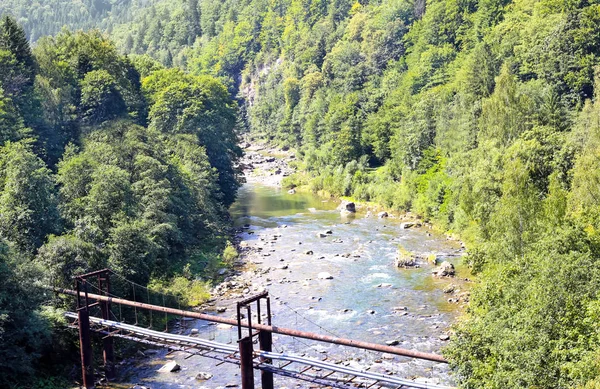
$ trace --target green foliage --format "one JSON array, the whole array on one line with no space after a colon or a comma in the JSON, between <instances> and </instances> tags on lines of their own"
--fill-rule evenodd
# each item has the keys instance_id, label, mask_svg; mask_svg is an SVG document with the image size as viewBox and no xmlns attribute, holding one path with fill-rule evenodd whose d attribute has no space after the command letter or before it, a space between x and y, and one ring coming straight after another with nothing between
<instances>
[{"instance_id":1,"label":"green foliage","mask_svg":"<svg viewBox=\"0 0 600 389\"><path fill-rule=\"evenodd\" d=\"M26 288L27 283L25 281L29 276L19 271L23 266L24 258L17 253L12 251L4 242L0 242L0 290L0 369L4 372L0 376L0 386L7 387L15 387L23 377L34 377L43 350L50 340L50 336L47 324L36 308L39 303L36 296L32 296L32 290Z\"/></svg>"},{"instance_id":2,"label":"green foliage","mask_svg":"<svg viewBox=\"0 0 600 389\"><path fill-rule=\"evenodd\" d=\"M301 172L285 180L287 186L307 185L312 190L379 203L390 208L416 212L461 235L469 244L468 262L480 277L470 309L447 351L463 387L597 387L598 334L591 323L597 320L597 265L600 236L600 157L598 71L600 53L599 6L595 2L524 1L385 0L360 2L343 0L228 1L165 0L79 3L69 0L50 0L42 6L33 1L4 0L0 8L24 24L24 31L10 18L0 23L0 144L8 151L30 138L35 142L24 158L0 158L26 167L12 167L10 189L21 182L46 189L44 201L22 190L2 191L5 220L0 235L30 256L48 239L37 255L40 263L57 263L69 272L87 265L78 261L79 252L90 256L92 246L99 250L99 259L146 283L155 274L181 275L187 263L191 273L214 270L234 257L224 238L224 216L239 184L237 130L242 128L276 145L296 148ZM41 161L58 168L59 200L64 232L56 221L27 237L9 226L18 219L13 203L30 216L56 206L52 176ZM58 33L62 24L112 33L114 45L99 33ZM177 290L190 286L193 275L177 281ZM33 56L24 37L37 41ZM235 95L243 104L238 111L230 96ZM127 59L117 49L137 55ZM216 253L202 248L218 247Z\"/></svg>"},{"instance_id":3,"label":"green foliage","mask_svg":"<svg viewBox=\"0 0 600 389\"><path fill-rule=\"evenodd\" d=\"M176 296L183 305L187 307L195 307L200 305L210 299L210 285L206 282L198 280L189 280L182 276L178 276L168 282L154 281L147 286L151 289L158 292Z\"/></svg>"},{"instance_id":4,"label":"green foliage","mask_svg":"<svg viewBox=\"0 0 600 389\"><path fill-rule=\"evenodd\" d=\"M115 81L109 73L103 70L97 71L89 71L81 82L81 104L82 118L83 122L91 125L100 124L108 120L110 120L123 114L125 110L125 104L117 90Z\"/></svg>"},{"instance_id":5,"label":"green foliage","mask_svg":"<svg viewBox=\"0 0 600 389\"><path fill-rule=\"evenodd\" d=\"M239 254L236 248L230 243L232 242L227 242L227 244L224 250L222 255L223 257L223 261L226 265L231 266L233 265L234 260L238 258Z\"/></svg>"},{"instance_id":6,"label":"green foliage","mask_svg":"<svg viewBox=\"0 0 600 389\"><path fill-rule=\"evenodd\" d=\"M32 53L22 28L10 17L0 21L0 284L0 377L0 387L56 387L64 384L60 377L53 380L50 365L69 362L57 355L71 354L72 339L62 333L61 313L51 308L45 293L24 287L33 280L45 285L69 287L75 275L107 267L142 285L160 280L165 290L182 296L186 304L197 305L208 299L209 281L222 258L232 262L237 254L227 243L229 221L226 210L233 201L240 183L236 162L242 152L237 145L237 108L226 87L211 76L191 76L179 70L167 69L145 55L130 59L119 53L115 45L98 31L73 33L65 29L53 37L41 37ZM198 2L190 0L185 3L192 14ZM199 11L195 16L195 34L199 34Z\"/></svg>"},{"instance_id":7,"label":"green foliage","mask_svg":"<svg viewBox=\"0 0 600 389\"><path fill-rule=\"evenodd\" d=\"M44 241L46 235L59 231L60 223L57 207L56 191L54 181L50 171L45 165L32 151L30 146L22 142L17 143L8 143L0 149L0 237L12 243L22 252L33 253Z\"/></svg>"}]
</instances>

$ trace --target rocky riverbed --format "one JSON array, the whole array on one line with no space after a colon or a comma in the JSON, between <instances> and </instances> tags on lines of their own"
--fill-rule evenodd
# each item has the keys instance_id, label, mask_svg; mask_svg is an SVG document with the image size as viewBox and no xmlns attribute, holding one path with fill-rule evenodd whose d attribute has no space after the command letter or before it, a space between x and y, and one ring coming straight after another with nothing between
<instances>
[{"instance_id":1,"label":"rocky riverbed","mask_svg":"<svg viewBox=\"0 0 600 389\"><path fill-rule=\"evenodd\" d=\"M275 187L281 187L281 182L283 178L288 176L296 171L289 164L297 159L294 152L287 150L274 149L259 145L254 145L246 144L245 153L240 162L240 166L243 170L247 183L259 183L263 185Z\"/></svg>"},{"instance_id":2,"label":"rocky riverbed","mask_svg":"<svg viewBox=\"0 0 600 389\"><path fill-rule=\"evenodd\" d=\"M449 327L468 298L469 283L459 259L464 250L459 243L433 233L430 227L409 216L410 220L382 216L361 207L355 212L341 212L346 206L335 200L328 200L304 193L289 194L278 187L282 177L293 171L285 162L293 157L292 153L273 161L265 150L250 150L244 162L248 183L240 190L239 199L231 210L238 233L239 258L234 269L224 274L224 281L212 289L213 299L198 310L231 318L235 317L235 302L267 289L272 299L274 325L430 352L438 352L452 335ZM186 358L186 354L148 350L121 368L128 382L155 389L168 388L214 388L237 387L239 380L238 367L199 357ZM434 382L453 383L445 365L280 336L274 337L275 350L297 353L363 368L371 371ZM229 326L189 320L182 331L191 335L233 344L237 341L237 330ZM276 377L276 387L309 388L307 383ZM180 367L174 372L158 373L158 369L171 359ZM409 253L414 266L398 267L398 256Z\"/></svg>"}]
</instances>

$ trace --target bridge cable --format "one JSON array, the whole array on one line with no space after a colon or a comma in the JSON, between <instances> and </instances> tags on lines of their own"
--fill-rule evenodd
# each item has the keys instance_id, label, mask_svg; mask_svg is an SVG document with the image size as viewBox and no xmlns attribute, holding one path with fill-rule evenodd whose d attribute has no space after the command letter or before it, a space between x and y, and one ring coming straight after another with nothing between
<instances>
[{"instance_id":1,"label":"bridge cable","mask_svg":"<svg viewBox=\"0 0 600 389\"><path fill-rule=\"evenodd\" d=\"M138 307L134 305L135 320L135 324L133 325L137 326L138 324L137 308ZM134 302L136 302L137 303L135 291L135 284L132 284L133 294Z\"/></svg>"},{"instance_id":2,"label":"bridge cable","mask_svg":"<svg viewBox=\"0 0 600 389\"><path fill-rule=\"evenodd\" d=\"M153 322L153 315L152 310L149 310L150 316L150 324L149 328L152 328ZM146 287L147 297L147 303L150 304L151 304L150 299L149 289L147 288Z\"/></svg>"},{"instance_id":3,"label":"bridge cable","mask_svg":"<svg viewBox=\"0 0 600 389\"><path fill-rule=\"evenodd\" d=\"M285 301L280 300L284 306L293 312L298 316L309 322L317 327L322 330L336 337L341 338L341 336L328 329L324 327L312 320L298 312L297 310L293 308Z\"/></svg>"}]
</instances>

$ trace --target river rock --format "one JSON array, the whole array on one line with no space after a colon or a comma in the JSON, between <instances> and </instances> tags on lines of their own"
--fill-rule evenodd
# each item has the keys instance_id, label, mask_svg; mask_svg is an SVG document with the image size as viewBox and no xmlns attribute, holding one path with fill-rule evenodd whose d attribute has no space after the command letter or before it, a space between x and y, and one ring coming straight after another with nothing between
<instances>
[{"instance_id":1,"label":"river rock","mask_svg":"<svg viewBox=\"0 0 600 389\"><path fill-rule=\"evenodd\" d=\"M405 268L418 267L414 254L408 251L401 247L399 247L395 261L396 267Z\"/></svg>"},{"instance_id":2,"label":"river rock","mask_svg":"<svg viewBox=\"0 0 600 389\"><path fill-rule=\"evenodd\" d=\"M386 345L391 346L395 346L399 344L399 341L397 340L392 340L388 341L385 341Z\"/></svg>"},{"instance_id":3,"label":"river rock","mask_svg":"<svg viewBox=\"0 0 600 389\"><path fill-rule=\"evenodd\" d=\"M313 255L314 254L312 250L309 250L304 253L307 255Z\"/></svg>"},{"instance_id":4,"label":"river rock","mask_svg":"<svg viewBox=\"0 0 600 389\"><path fill-rule=\"evenodd\" d=\"M441 265L433 270L432 271L433 274L439 277L451 277L455 275L455 270L454 265L447 261L444 261Z\"/></svg>"},{"instance_id":5,"label":"river rock","mask_svg":"<svg viewBox=\"0 0 600 389\"><path fill-rule=\"evenodd\" d=\"M388 217L388 213L384 211L378 213L378 218L386 218Z\"/></svg>"},{"instance_id":6,"label":"river rock","mask_svg":"<svg viewBox=\"0 0 600 389\"><path fill-rule=\"evenodd\" d=\"M327 237L327 234L326 234L322 232L321 232L316 235L320 238L324 238Z\"/></svg>"},{"instance_id":7,"label":"river rock","mask_svg":"<svg viewBox=\"0 0 600 389\"><path fill-rule=\"evenodd\" d=\"M219 307L215 310L219 313L223 313L226 312L227 308L228 307Z\"/></svg>"},{"instance_id":8,"label":"river rock","mask_svg":"<svg viewBox=\"0 0 600 389\"><path fill-rule=\"evenodd\" d=\"M194 329L191 329L190 333L191 335L195 335L199 333L199 330L196 328L192 328Z\"/></svg>"},{"instance_id":9,"label":"river rock","mask_svg":"<svg viewBox=\"0 0 600 389\"><path fill-rule=\"evenodd\" d=\"M450 338L450 336L446 334L443 334L439 336L439 339L443 341L448 341Z\"/></svg>"},{"instance_id":10,"label":"river rock","mask_svg":"<svg viewBox=\"0 0 600 389\"><path fill-rule=\"evenodd\" d=\"M333 277L330 273L326 272L321 272L318 274L318 278L324 280L334 279L333 278Z\"/></svg>"},{"instance_id":11,"label":"river rock","mask_svg":"<svg viewBox=\"0 0 600 389\"><path fill-rule=\"evenodd\" d=\"M296 192L296 190L294 189L290 189L289 191L288 189L288 194L295 194Z\"/></svg>"},{"instance_id":12,"label":"river rock","mask_svg":"<svg viewBox=\"0 0 600 389\"><path fill-rule=\"evenodd\" d=\"M209 373L205 372L201 372L196 375L195 379L199 381L204 381L209 379L213 377L213 375Z\"/></svg>"},{"instance_id":13,"label":"river rock","mask_svg":"<svg viewBox=\"0 0 600 389\"><path fill-rule=\"evenodd\" d=\"M351 213L355 213L356 211L356 207L355 203L351 202L343 201L340 207L340 208L342 212Z\"/></svg>"},{"instance_id":14,"label":"river rock","mask_svg":"<svg viewBox=\"0 0 600 389\"><path fill-rule=\"evenodd\" d=\"M438 263L438 258L436 254L431 254L427 256L427 262L433 265L437 265Z\"/></svg>"},{"instance_id":15,"label":"river rock","mask_svg":"<svg viewBox=\"0 0 600 389\"><path fill-rule=\"evenodd\" d=\"M174 372L178 371L181 369L180 365L178 365L176 361L169 361L162 367L158 370L159 373L163 373Z\"/></svg>"},{"instance_id":16,"label":"river rock","mask_svg":"<svg viewBox=\"0 0 600 389\"><path fill-rule=\"evenodd\" d=\"M454 292L456 287L455 286L454 284L449 284L451 285L447 285L443 290L443 293L449 294Z\"/></svg>"},{"instance_id":17,"label":"river rock","mask_svg":"<svg viewBox=\"0 0 600 389\"><path fill-rule=\"evenodd\" d=\"M400 227L403 229L407 229L412 228L415 224L412 222L403 222L405 223L401 223Z\"/></svg>"}]
</instances>

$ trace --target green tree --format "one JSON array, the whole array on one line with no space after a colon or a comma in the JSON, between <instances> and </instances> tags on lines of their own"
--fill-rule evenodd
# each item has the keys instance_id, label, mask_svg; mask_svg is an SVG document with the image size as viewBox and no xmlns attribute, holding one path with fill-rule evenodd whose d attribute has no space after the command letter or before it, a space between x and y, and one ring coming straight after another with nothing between
<instances>
[{"instance_id":1,"label":"green tree","mask_svg":"<svg viewBox=\"0 0 600 389\"><path fill-rule=\"evenodd\" d=\"M24 142L13 143L9 142L0 149L0 237L12 243L22 252L31 253L42 245L47 234L58 232L60 228L54 179L43 161L38 158L31 150L31 146Z\"/></svg>"},{"instance_id":2,"label":"green tree","mask_svg":"<svg viewBox=\"0 0 600 389\"><path fill-rule=\"evenodd\" d=\"M117 89L115 81L109 73L103 70L87 72L81 83L81 115L84 122L91 125L102 123L120 116L126 111L125 103Z\"/></svg>"}]
</instances>

